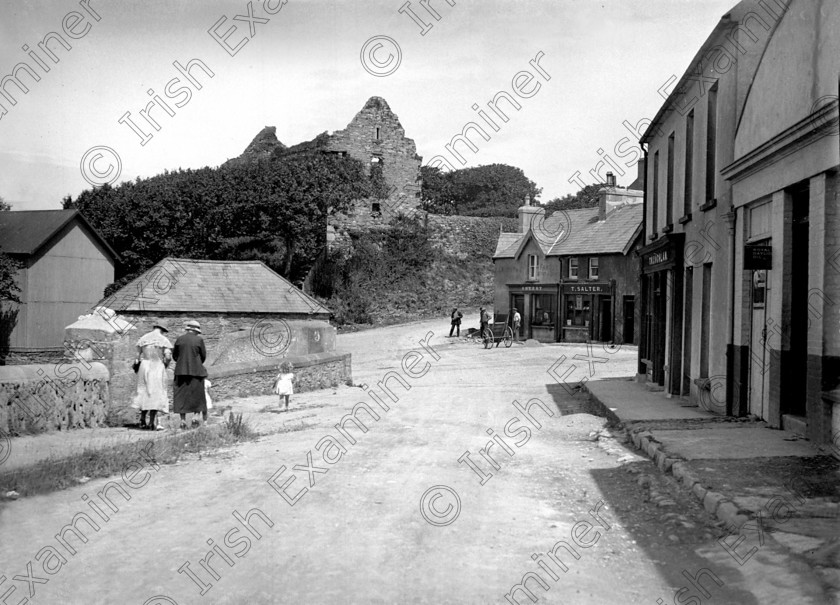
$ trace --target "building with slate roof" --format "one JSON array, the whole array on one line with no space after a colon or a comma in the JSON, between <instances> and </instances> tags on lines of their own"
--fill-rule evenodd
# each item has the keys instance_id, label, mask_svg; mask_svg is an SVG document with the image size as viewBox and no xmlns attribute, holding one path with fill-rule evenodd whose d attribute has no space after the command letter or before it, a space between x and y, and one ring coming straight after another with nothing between
<instances>
[{"instance_id":1,"label":"building with slate roof","mask_svg":"<svg viewBox=\"0 0 840 605\"><path fill-rule=\"evenodd\" d=\"M99 302L99 306L114 309L124 319L136 326L141 334L151 329L153 323L162 322L177 334L187 319L196 319L201 323L203 335L209 351L228 334L280 321L299 320L328 322L330 313L327 308L260 261L226 261L165 258L116 292Z\"/></svg>"},{"instance_id":2,"label":"building with slate roof","mask_svg":"<svg viewBox=\"0 0 840 605\"><path fill-rule=\"evenodd\" d=\"M0 250L20 262L23 268L17 275L21 304L0 300L0 363L27 363L55 361L63 358L64 327L92 308L101 297L106 286L114 281L114 268L119 256L77 210L0 211Z\"/></svg>"},{"instance_id":3,"label":"building with slate roof","mask_svg":"<svg viewBox=\"0 0 840 605\"><path fill-rule=\"evenodd\" d=\"M522 314L521 336L544 342L582 342L595 341L638 344L637 298L639 293L638 278L638 260L634 253L641 244L643 192L617 187L610 173L608 186L601 189L597 207L559 211L545 218L544 209L527 204L519 209L519 229L517 233L501 233L494 256L496 278L494 307L497 320L504 320L514 307Z\"/></svg>"},{"instance_id":4,"label":"building with slate roof","mask_svg":"<svg viewBox=\"0 0 840 605\"><path fill-rule=\"evenodd\" d=\"M245 394L268 394L279 363L286 360L294 363L297 389L306 390L344 383L351 378L350 355L335 353L336 331L329 323L330 310L259 261L225 261L166 258L96 305L118 312L113 319L103 316L116 330L117 334L92 334L80 324L68 326L66 346L83 358L102 360L110 371L111 407L128 422L136 413L128 406L137 380L131 368L137 339L158 324L167 326L172 341L184 332L184 323L191 319L199 321L207 349L206 366L213 384L213 396L218 399Z\"/></svg>"}]
</instances>

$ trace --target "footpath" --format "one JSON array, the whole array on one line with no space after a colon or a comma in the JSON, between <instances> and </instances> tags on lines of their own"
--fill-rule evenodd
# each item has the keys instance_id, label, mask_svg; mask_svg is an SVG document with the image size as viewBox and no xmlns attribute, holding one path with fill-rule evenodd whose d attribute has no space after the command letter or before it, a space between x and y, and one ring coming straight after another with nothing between
<instances>
[{"instance_id":1,"label":"footpath","mask_svg":"<svg viewBox=\"0 0 840 605\"><path fill-rule=\"evenodd\" d=\"M788 549L799 560L811 567L823 581L825 591L837 598L840 594L840 464L837 446L816 447L799 434L770 428L765 422L715 415L678 398L670 398L661 392L653 392L631 379L588 381L583 388L604 415L625 430L629 441L651 459L662 472L670 473L701 502L706 510L724 524L730 535L723 538L730 554L743 566L769 540L774 540Z\"/></svg>"}]
</instances>

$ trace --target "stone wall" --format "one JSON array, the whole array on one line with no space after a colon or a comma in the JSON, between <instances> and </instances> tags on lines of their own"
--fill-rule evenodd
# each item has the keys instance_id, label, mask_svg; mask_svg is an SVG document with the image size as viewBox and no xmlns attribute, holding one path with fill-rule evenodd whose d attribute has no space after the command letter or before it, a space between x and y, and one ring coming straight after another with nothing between
<instances>
[{"instance_id":1,"label":"stone wall","mask_svg":"<svg viewBox=\"0 0 840 605\"><path fill-rule=\"evenodd\" d=\"M226 364L210 367L208 371L212 386L210 392L214 402L242 396L260 396L272 394L273 383L278 373L278 361L265 360L261 362L246 362ZM287 358L294 366L294 392L303 392L338 386L352 383L351 354L324 354L309 355L304 357L291 357Z\"/></svg>"},{"instance_id":2,"label":"stone wall","mask_svg":"<svg viewBox=\"0 0 840 605\"><path fill-rule=\"evenodd\" d=\"M0 367L0 434L17 435L75 428L88 428L104 426L109 421L111 413L109 405L109 372L102 363L78 363L66 362L61 364L24 365Z\"/></svg>"},{"instance_id":3,"label":"stone wall","mask_svg":"<svg viewBox=\"0 0 840 605\"><path fill-rule=\"evenodd\" d=\"M507 232L515 231L517 227L517 218L487 217L447 216L428 214L426 221L429 228L432 244L448 254L459 258L476 257L485 257L491 260L499 237L500 228Z\"/></svg>"},{"instance_id":4,"label":"stone wall","mask_svg":"<svg viewBox=\"0 0 840 605\"><path fill-rule=\"evenodd\" d=\"M58 363L64 360L66 353L64 348L23 349L20 348L10 348L4 358L0 361L0 365L21 365Z\"/></svg>"}]
</instances>

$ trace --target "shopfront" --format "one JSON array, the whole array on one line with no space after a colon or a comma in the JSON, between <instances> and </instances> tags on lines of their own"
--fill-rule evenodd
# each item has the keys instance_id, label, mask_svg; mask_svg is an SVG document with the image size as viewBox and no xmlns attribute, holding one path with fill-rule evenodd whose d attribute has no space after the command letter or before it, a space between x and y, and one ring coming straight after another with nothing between
<instances>
[{"instance_id":1,"label":"shopfront","mask_svg":"<svg viewBox=\"0 0 840 605\"><path fill-rule=\"evenodd\" d=\"M557 342L558 288L558 284L524 284L522 285L508 285L510 296L510 302L509 309L518 309L522 317L522 324L520 332L520 338L531 338L543 342Z\"/></svg>"},{"instance_id":2,"label":"shopfront","mask_svg":"<svg viewBox=\"0 0 840 605\"><path fill-rule=\"evenodd\" d=\"M598 283L574 284L562 284L562 307L563 313L560 338L564 342L612 341L614 332L613 317L614 283L602 282Z\"/></svg>"},{"instance_id":3,"label":"shopfront","mask_svg":"<svg viewBox=\"0 0 840 605\"><path fill-rule=\"evenodd\" d=\"M668 385L667 391L679 393L682 387L682 331L683 303L682 298L684 233L665 235L639 251L642 261L642 339L640 345L640 373L647 375L647 381L664 386Z\"/></svg>"}]
</instances>

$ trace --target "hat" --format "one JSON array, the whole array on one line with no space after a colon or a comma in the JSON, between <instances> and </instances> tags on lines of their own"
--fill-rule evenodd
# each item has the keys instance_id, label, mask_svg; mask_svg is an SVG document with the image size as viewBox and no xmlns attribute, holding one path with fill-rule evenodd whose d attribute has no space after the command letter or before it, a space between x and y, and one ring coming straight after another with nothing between
<instances>
[{"instance_id":1,"label":"hat","mask_svg":"<svg viewBox=\"0 0 840 605\"><path fill-rule=\"evenodd\" d=\"M185 329L192 330L198 333L201 333L200 325L198 321L194 320L188 320L184 325Z\"/></svg>"},{"instance_id":2,"label":"hat","mask_svg":"<svg viewBox=\"0 0 840 605\"><path fill-rule=\"evenodd\" d=\"M161 323L155 323L154 325L153 323L153 328L158 328L163 332L167 332L169 331L167 327Z\"/></svg>"}]
</instances>

